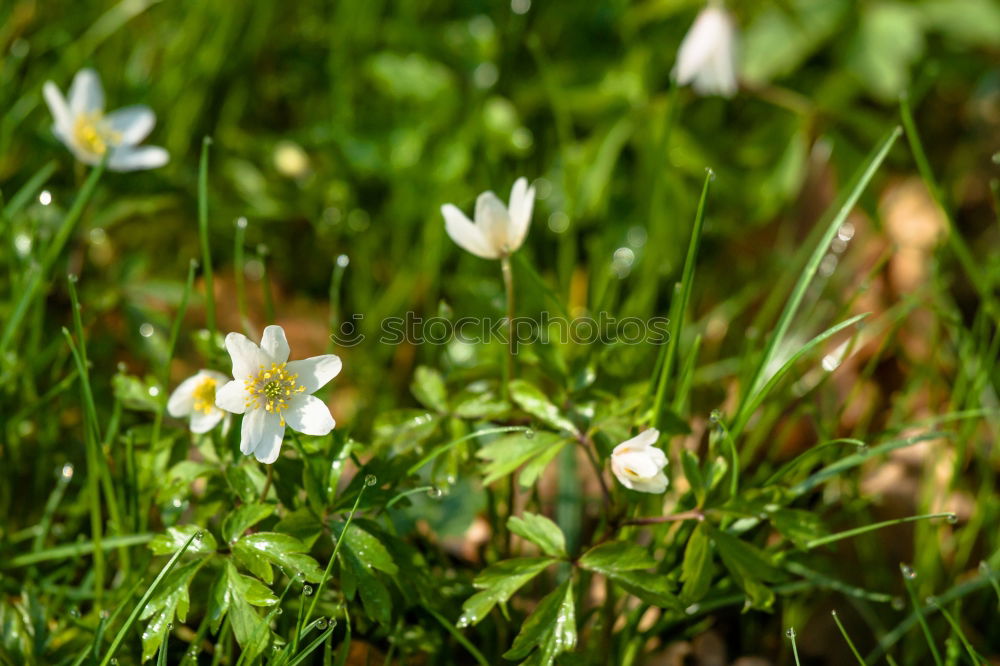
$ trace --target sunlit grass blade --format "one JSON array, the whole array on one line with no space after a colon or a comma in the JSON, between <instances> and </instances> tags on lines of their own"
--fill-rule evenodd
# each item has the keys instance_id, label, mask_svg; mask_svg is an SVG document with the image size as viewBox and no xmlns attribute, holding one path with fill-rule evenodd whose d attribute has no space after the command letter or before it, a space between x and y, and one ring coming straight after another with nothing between
<instances>
[{"instance_id":1,"label":"sunlit grass blade","mask_svg":"<svg viewBox=\"0 0 1000 666\"><path fill-rule=\"evenodd\" d=\"M324 632L310 643L289 662L287 666L297 666L303 662L313 652L323 644L335 629L336 623L331 621Z\"/></svg>"},{"instance_id":2,"label":"sunlit grass blade","mask_svg":"<svg viewBox=\"0 0 1000 666\"><path fill-rule=\"evenodd\" d=\"M786 463L772 474L764 483L765 486L772 485L803 463L832 448L848 444L854 446L856 451L862 451L867 448L867 444L861 440L848 438L841 438L822 443L806 450L802 453Z\"/></svg>"},{"instance_id":3,"label":"sunlit grass blade","mask_svg":"<svg viewBox=\"0 0 1000 666\"><path fill-rule=\"evenodd\" d=\"M215 345L216 333L216 312L214 294L213 266L211 256L211 249L208 230L208 174L209 148L212 143L212 138L207 136L203 138L199 168L198 183L198 218L205 291L206 326L210 334L211 345Z\"/></svg>"},{"instance_id":4,"label":"sunlit grass blade","mask_svg":"<svg viewBox=\"0 0 1000 666\"><path fill-rule=\"evenodd\" d=\"M341 288L346 270L350 262L348 255L342 254L337 257L332 270L328 294L329 310L329 330L332 332L338 330L338 325L343 324L340 320L341 316ZM332 351L334 347L334 336L331 335L328 342L327 347L328 351Z\"/></svg>"},{"instance_id":5,"label":"sunlit grass blade","mask_svg":"<svg viewBox=\"0 0 1000 666\"><path fill-rule=\"evenodd\" d=\"M101 661L99 666L106 666L110 663L121 644L158 588L160 584L173 569L194 540L198 538L200 533L196 532L190 536L184 544L170 559L154 580L132 611L123 625L119 630Z\"/></svg>"},{"instance_id":6,"label":"sunlit grass blade","mask_svg":"<svg viewBox=\"0 0 1000 666\"><path fill-rule=\"evenodd\" d=\"M445 617L429 606L424 607L472 656L480 666L490 666L489 663L480 651L450 622Z\"/></svg>"},{"instance_id":7,"label":"sunlit grass blade","mask_svg":"<svg viewBox=\"0 0 1000 666\"><path fill-rule=\"evenodd\" d=\"M675 291L671 304L669 315L669 337L663 350L663 359L658 365L659 374L653 376L652 381L656 385L651 421L654 427L660 428L667 385L672 372L687 309L693 288L694 277L698 251L704 223L706 205L710 184L715 176L711 169L707 169L692 230L680 282L679 294Z\"/></svg>"},{"instance_id":8,"label":"sunlit grass blade","mask_svg":"<svg viewBox=\"0 0 1000 666\"><path fill-rule=\"evenodd\" d=\"M865 661L860 655L854 644L849 636L840 619L836 610L832 610L831 614L841 634L848 645L854 657L861 666L867 666Z\"/></svg>"},{"instance_id":9,"label":"sunlit grass blade","mask_svg":"<svg viewBox=\"0 0 1000 666\"><path fill-rule=\"evenodd\" d=\"M245 283L245 263L244 259L245 243L245 238L248 222L245 217L240 217L235 221L234 246L234 280L236 292L237 307L240 318L241 326L246 333L250 334L250 323L247 306Z\"/></svg>"},{"instance_id":10,"label":"sunlit grass blade","mask_svg":"<svg viewBox=\"0 0 1000 666\"><path fill-rule=\"evenodd\" d=\"M814 539L806 543L806 549L811 549L823 545L835 542L887 527L906 523L939 518L946 518L950 522L956 519L954 513L946 512L920 515L907 517L879 522Z\"/></svg>"},{"instance_id":11,"label":"sunlit grass blade","mask_svg":"<svg viewBox=\"0 0 1000 666\"><path fill-rule=\"evenodd\" d=\"M751 415L749 407L753 398L767 381L765 374L773 362L813 279L817 273L830 244L879 168L902 131L900 127L894 127L876 147L859 169L847 194L828 224L824 233L799 277L779 318L770 335L749 382L744 387L740 403L733 421L732 434L735 439L739 437Z\"/></svg>"},{"instance_id":12,"label":"sunlit grass blade","mask_svg":"<svg viewBox=\"0 0 1000 666\"><path fill-rule=\"evenodd\" d=\"M974 665L984 664L988 663L972 646L965 634L960 625L951 614L940 604L936 598L932 597L927 600L930 605L936 608L949 624L954 632L958 637L970 659Z\"/></svg>"},{"instance_id":13,"label":"sunlit grass blade","mask_svg":"<svg viewBox=\"0 0 1000 666\"><path fill-rule=\"evenodd\" d=\"M149 533L108 537L98 544L93 541L85 541L59 546L14 557L0 565L1 569L12 569L47 561L66 560L93 553L99 549L107 550L120 547L125 547L144 544L152 540L155 535Z\"/></svg>"},{"instance_id":14,"label":"sunlit grass blade","mask_svg":"<svg viewBox=\"0 0 1000 666\"><path fill-rule=\"evenodd\" d=\"M93 168L53 238L45 250L39 265L27 275L16 304L11 311L0 335L0 357L6 352L26 313L47 280L50 273L73 232L93 194L104 170L104 161Z\"/></svg>"},{"instance_id":15,"label":"sunlit grass blade","mask_svg":"<svg viewBox=\"0 0 1000 666\"><path fill-rule=\"evenodd\" d=\"M988 562L984 560L980 563L979 567L981 575L987 578L987 579L993 588L998 598L998 610L1000 610L1000 581L998 581L996 576Z\"/></svg>"},{"instance_id":16,"label":"sunlit grass blade","mask_svg":"<svg viewBox=\"0 0 1000 666\"><path fill-rule=\"evenodd\" d=\"M794 659L796 666L800 666L800 661L797 649L796 638L797 634L793 628L789 628L786 632L786 636L790 639Z\"/></svg>"}]
</instances>

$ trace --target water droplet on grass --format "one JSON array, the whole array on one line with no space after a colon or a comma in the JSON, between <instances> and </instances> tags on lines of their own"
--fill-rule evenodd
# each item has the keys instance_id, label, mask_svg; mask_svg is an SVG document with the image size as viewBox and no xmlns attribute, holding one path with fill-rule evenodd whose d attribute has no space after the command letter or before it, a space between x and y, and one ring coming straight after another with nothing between
<instances>
[{"instance_id":1,"label":"water droplet on grass","mask_svg":"<svg viewBox=\"0 0 1000 666\"><path fill-rule=\"evenodd\" d=\"M325 619L321 618L317 620L316 627L320 630L325 630L327 626L327 622Z\"/></svg>"},{"instance_id":2,"label":"water droplet on grass","mask_svg":"<svg viewBox=\"0 0 1000 666\"><path fill-rule=\"evenodd\" d=\"M432 487L428 489L428 496L434 499L438 499L442 497L444 493L442 489L438 487Z\"/></svg>"},{"instance_id":3,"label":"water droplet on grass","mask_svg":"<svg viewBox=\"0 0 1000 666\"><path fill-rule=\"evenodd\" d=\"M797 635L794 629L795 628L790 628L786 630L786 636L791 639L794 639Z\"/></svg>"},{"instance_id":4,"label":"water droplet on grass","mask_svg":"<svg viewBox=\"0 0 1000 666\"><path fill-rule=\"evenodd\" d=\"M312 586L306 584L303 588L302 592L304 596L310 596L313 594L313 590Z\"/></svg>"},{"instance_id":5,"label":"water droplet on grass","mask_svg":"<svg viewBox=\"0 0 1000 666\"><path fill-rule=\"evenodd\" d=\"M67 482L73 478L74 472L74 467L71 463L67 463L62 466L60 472L60 476L62 481Z\"/></svg>"},{"instance_id":6,"label":"water droplet on grass","mask_svg":"<svg viewBox=\"0 0 1000 666\"><path fill-rule=\"evenodd\" d=\"M917 576L917 572L911 567L905 564L901 564L900 567L902 573L905 578L911 580L915 579Z\"/></svg>"},{"instance_id":7,"label":"water droplet on grass","mask_svg":"<svg viewBox=\"0 0 1000 666\"><path fill-rule=\"evenodd\" d=\"M364 483L366 487L371 487L376 486L378 482L377 477L373 474L367 474L364 479Z\"/></svg>"},{"instance_id":8,"label":"water droplet on grass","mask_svg":"<svg viewBox=\"0 0 1000 666\"><path fill-rule=\"evenodd\" d=\"M524 437L528 439L530 439L534 438L535 434L535 430L528 428L530 429L525 430L524 433Z\"/></svg>"},{"instance_id":9,"label":"water droplet on grass","mask_svg":"<svg viewBox=\"0 0 1000 666\"><path fill-rule=\"evenodd\" d=\"M946 518L948 523L951 524L957 524L959 521L958 516L954 513L949 513Z\"/></svg>"}]
</instances>

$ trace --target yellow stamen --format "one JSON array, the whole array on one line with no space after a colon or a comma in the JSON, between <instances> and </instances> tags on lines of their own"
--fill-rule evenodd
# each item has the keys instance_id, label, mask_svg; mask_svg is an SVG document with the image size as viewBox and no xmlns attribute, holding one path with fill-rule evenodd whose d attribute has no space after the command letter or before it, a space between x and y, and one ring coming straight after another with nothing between
<instances>
[{"instance_id":1,"label":"yellow stamen","mask_svg":"<svg viewBox=\"0 0 1000 666\"><path fill-rule=\"evenodd\" d=\"M282 412L289 407L285 398L305 391L305 387L296 383L298 375L287 372L285 363L278 364L272 363L269 369L261 366L257 374L245 380L245 389L248 396L245 403L247 408L263 408L270 413L279 414L281 425L285 426L285 420Z\"/></svg>"},{"instance_id":2,"label":"yellow stamen","mask_svg":"<svg viewBox=\"0 0 1000 666\"><path fill-rule=\"evenodd\" d=\"M121 142L121 134L110 129L105 121L101 112L95 111L78 115L75 120L73 130L73 137L75 141L82 150L99 156L103 156L107 152L109 145L115 145Z\"/></svg>"},{"instance_id":3,"label":"yellow stamen","mask_svg":"<svg viewBox=\"0 0 1000 666\"><path fill-rule=\"evenodd\" d=\"M201 382L197 385L193 392L194 401L193 406L194 410L201 413L206 414L210 413L215 407L215 398L217 383L216 379L209 377L204 377Z\"/></svg>"}]
</instances>

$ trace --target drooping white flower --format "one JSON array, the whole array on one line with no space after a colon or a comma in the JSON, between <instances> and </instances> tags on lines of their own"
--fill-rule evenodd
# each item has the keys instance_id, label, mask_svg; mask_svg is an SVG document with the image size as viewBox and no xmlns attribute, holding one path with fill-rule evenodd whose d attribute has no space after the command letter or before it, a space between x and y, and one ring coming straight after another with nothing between
<instances>
[{"instance_id":1,"label":"drooping white flower","mask_svg":"<svg viewBox=\"0 0 1000 666\"><path fill-rule=\"evenodd\" d=\"M189 417L189 427L192 432L198 434L208 432L218 424L227 414L216 406L215 401L217 390L228 381L228 377L218 372L210 370L200 370L199 372L180 383L170 396L167 405L168 414L176 418Z\"/></svg>"},{"instance_id":2,"label":"drooping white flower","mask_svg":"<svg viewBox=\"0 0 1000 666\"><path fill-rule=\"evenodd\" d=\"M698 94L732 96L737 91L736 68L737 34L735 23L724 7L714 2L701 11L681 43L674 72L679 84L684 85L691 83Z\"/></svg>"},{"instance_id":3,"label":"drooping white flower","mask_svg":"<svg viewBox=\"0 0 1000 666\"><path fill-rule=\"evenodd\" d=\"M630 489L650 493L663 493L667 487L668 481L663 471L668 462L665 453L660 449L653 446L659 437L659 432L655 429L648 429L631 439L616 446L611 455L611 469L621 484Z\"/></svg>"},{"instance_id":4,"label":"drooping white flower","mask_svg":"<svg viewBox=\"0 0 1000 666\"><path fill-rule=\"evenodd\" d=\"M82 69L74 77L67 100L53 81L46 81L43 87L43 95L54 119L53 132L82 163L97 165L107 155L107 168L114 171L131 171L158 168L168 163L169 155L164 148L157 146L143 146L137 145L148 136L155 124L155 114L149 107L142 105L129 106L104 114L104 94L99 77L93 69Z\"/></svg>"},{"instance_id":5,"label":"drooping white flower","mask_svg":"<svg viewBox=\"0 0 1000 666\"><path fill-rule=\"evenodd\" d=\"M534 187L529 187L526 179L522 177L516 180L511 190L509 206L505 206L492 191L484 192L477 198L473 223L462 211L452 204L443 204L441 211L445 219L446 231L453 241L465 250L485 259L499 259L519 249L523 243L530 223L535 194Z\"/></svg>"},{"instance_id":6,"label":"drooping white flower","mask_svg":"<svg viewBox=\"0 0 1000 666\"><path fill-rule=\"evenodd\" d=\"M244 455L254 454L258 461L269 464L274 462L279 454L286 425L299 432L310 435L325 435L334 428L335 422L326 404L312 394L336 376L342 368L341 360L336 355L324 355L291 362L287 360L290 352L284 331L279 325L265 327L260 347L240 333L228 333L225 342L233 363L233 379L216 392L216 405L227 411L243 415L241 434L241 450Z\"/></svg>"}]
</instances>

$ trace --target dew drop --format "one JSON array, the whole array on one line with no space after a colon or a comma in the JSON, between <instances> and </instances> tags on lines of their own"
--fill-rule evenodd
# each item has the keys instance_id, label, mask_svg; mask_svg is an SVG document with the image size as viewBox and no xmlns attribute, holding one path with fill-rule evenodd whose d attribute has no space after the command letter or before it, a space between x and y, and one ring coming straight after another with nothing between
<instances>
[{"instance_id":1,"label":"dew drop","mask_svg":"<svg viewBox=\"0 0 1000 666\"><path fill-rule=\"evenodd\" d=\"M900 567L902 573L905 578L911 580L915 579L917 576L917 572L911 567L905 564L901 564Z\"/></svg>"},{"instance_id":2,"label":"dew drop","mask_svg":"<svg viewBox=\"0 0 1000 666\"><path fill-rule=\"evenodd\" d=\"M456 623L456 627L462 628L466 627L470 624L471 618L463 613L458 619Z\"/></svg>"},{"instance_id":3,"label":"dew drop","mask_svg":"<svg viewBox=\"0 0 1000 666\"><path fill-rule=\"evenodd\" d=\"M43 190L39 195L38 199L40 204L44 206L49 206L52 202L52 197L51 192L47 190Z\"/></svg>"},{"instance_id":4,"label":"dew drop","mask_svg":"<svg viewBox=\"0 0 1000 666\"><path fill-rule=\"evenodd\" d=\"M929 596L925 598L925 604L929 606L933 606L936 607L938 606L938 602L936 597L932 596Z\"/></svg>"},{"instance_id":5,"label":"dew drop","mask_svg":"<svg viewBox=\"0 0 1000 666\"><path fill-rule=\"evenodd\" d=\"M992 572L989 564L985 560L980 562L979 566L979 570L981 574L985 576L990 577Z\"/></svg>"},{"instance_id":6,"label":"dew drop","mask_svg":"<svg viewBox=\"0 0 1000 666\"><path fill-rule=\"evenodd\" d=\"M695 603L687 607L684 612L688 615L693 615L700 611L700 604Z\"/></svg>"},{"instance_id":7,"label":"dew drop","mask_svg":"<svg viewBox=\"0 0 1000 666\"><path fill-rule=\"evenodd\" d=\"M898 611L905 609L905 601L900 597L894 597L891 602L893 609Z\"/></svg>"},{"instance_id":8,"label":"dew drop","mask_svg":"<svg viewBox=\"0 0 1000 666\"><path fill-rule=\"evenodd\" d=\"M349 256L345 254L342 254L337 257L336 262L337 266L342 268L346 268L349 264L350 260Z\"/></svg>"},{"instance_id":9,"label":"dew drop","mask_svg":"<svg viewBox=\"0 0 1000 666\"><path fill-rule=\"evenodd\" d=\"M323 618L319 618L316 623L316 627L320 630L325 630L327 626L327 621Z\"/></svg>"},{"instance_id":10,"label":"dew drop","mask_svg":"<svg viewBox=\"0 0 1000 666\"><path fill-rule=\"evenodd\" d=\"M797 635L794 629L795 628L789 628L786 632L786 636L791 639L794 639Z\"/></svg>"},{"instance_id":11,"label":"dew drop","mask_svg":"<svg viewBox=\"0 0 1000 666\"><path fill-rule=\"evenodd\" d=\"M68 482L73 477L74 473L74 466L70 463L66 463L61 467L60 474L61 478L64 482Z\"/></svg>"},{"instance_id":12,"label":"dew drop","mask_svg":"<svg viewBox=\"0 0 1000 666\"><path fill-rule=\"evenodd\" d=\"M174 629L174 625L171 621L171 623L168 623L167 628L168 631L170 631Z\"/></svg>"},{"instance_id":13,"label":"dew drop","mask_svg":"<svg viewBox=\"0 0 1000 666\"><path fill-rule=\"evenodd\" d=\"M525 438L530 439L534 438L535 434L534 430L529 428L523 432Z\"/></svg>"},{"instance_id":14,"label":"dew drop","mask_svg":"<svg viewBox=\"0 0 1000 666\"><path fill-rule=\"evenodd\" d=\"M283 609L279 607L275 610L275 614L278 615L282 615L283 613Z\"/></svg>"},{"instance_id":15,"label":"dew drop","mask_svg":"<svg viewBox=\"0 0 1000 666\"><path fill-rule=\"evenodd\" d=\"M71 609L69 613L71 617L75 619L80 618L81 614L79 609L75 607Z\"/></svg>"},{"instance_id":16,"label":"dew drop","mask_svg":"<svg viewBox=\"0 0 1000 666\"><path fill-rule=\"evenodd\" d=\"M303 588L302 592L304 596L310 596L313 594L313 590L312 586L306 584Z\"/></svg>"},{"instance_id":17,"label":"dew drop","mask_svg":"<svg viewBox=\"0 0 1000 666\"><path fill-rule=\"evenodd\" d=\"M442 497L444 493L442 489L438 487L432 487L428 489L428 496L434 499L438 499Z\"/></svg>"},{"instance_id":18,"label":"dew drop","mask_svg":"<svg viewBox=\"0 0 1000 666\"><path fill-rule=\"evenodd\" d=\"M204 531L200 530L199 531L195 533L194 538L195 541L199 543L203 541L204 537Z\"/></svg>"},{"instance_id":19,"label":"dew drop","mask_svg":"<svg viewBox=\"0 0 1000 666\"><path fill-rule=\"evenodd\" d=\"M112 658L109 663L113 666L117 666L119 664L119 660L116 656L115 658Z\"/></svg>"},{"instance_id":20,"label":"dew drop","mask_svg":"<svg viewBox=\"0 0 1000 666\"><path fill-rule=\"evenodd\" d=\"M833 610L831 610L831 616L836 617L839 615L835 609Z\"/></svg>"},{"instance_id":21,"label":"dew drop","mask_svg":"<svg viewBox=\"0 0 1000 666\"><path fill-rule=\"evenodd\" d=\"M715 181L716 175L715 171L712 168L706 167L705 170L707 176L710 181L713 182Z\"/></svg>"},{"instance_id":22,"label":"dew drop","mask_svg":"<svg viewBox=\"0 0 1000 666\"><path fill-rule=\"evenodd\" d=\"M154 328L152 324L148 322L144 322L144 323L140 325L139 330L140 335L145 338L150 338L154 333Z\"/></svg>"},{"instance_id":23,"label":"dew drop","mask_svg":"<svg viewBox=\"0 0 1000 666\"><path fill-rule=\"evenodd\" d=\"M367 474L364 479L365 487L372 487L377 485L378 481L376 476L372 474Z\"/></svg>"},{"instance_id":24,"label":"dew drop","mask_svg":"<svg viewBox=\"0 0 1000 666\"><path fill-rule=\"evenodd\" d=\"M718 424L721 420L721 411L716 409L711 411L709 419L713 425Z\"/></svg>"},{"instance_id":25,"label":"dew drop","mask_svg":"<svg viewBox=\"0 0 1000 666\"><path fill-rule=\"evenodd\" d=\"M241 229L246 229L248 225L248 222L246 218L241 216L241 217L237 218L236 222L236 226Z\"/></svg>"},{"instance_id":26,"label":"dew drop","mask_svg":"<svg viewBox=\"0 0 1000 666\"><path fill-rule=\"evenodd\" d=\"M949 513L946 518L947 522L950 524L957 524L959 521L958 516L954 513Z\"/></svg>"}]
</instances>

